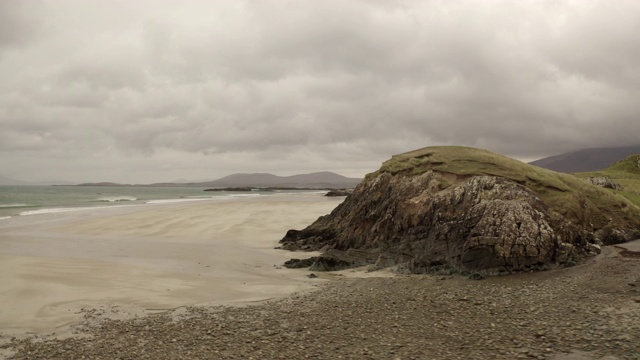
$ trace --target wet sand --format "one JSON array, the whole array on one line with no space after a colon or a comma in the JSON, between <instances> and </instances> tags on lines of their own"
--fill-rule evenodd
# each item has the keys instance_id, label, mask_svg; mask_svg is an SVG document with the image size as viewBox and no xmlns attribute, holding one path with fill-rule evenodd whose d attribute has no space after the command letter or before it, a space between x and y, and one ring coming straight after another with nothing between
<instances>
[{"instance_id":1,"label":"wet sand","mask_svg":"<svg viewBox=\"0 0 640 360\"><path fill-rule=\"evenodd\" d=\"M0 334L7 336L56 332L60 337L82 318L82 309L100 309L115 318L127 317L190 305L236 304L283 297L295 292L307 290L320 282L307 279L305 270L290 270L279 266L295 254L273 248L288 229L304 227L336 207L343 200L315 195L281 195L172 204L132 206L76 212L17 217L0 222Z\"/></svg>"}]
</instances>

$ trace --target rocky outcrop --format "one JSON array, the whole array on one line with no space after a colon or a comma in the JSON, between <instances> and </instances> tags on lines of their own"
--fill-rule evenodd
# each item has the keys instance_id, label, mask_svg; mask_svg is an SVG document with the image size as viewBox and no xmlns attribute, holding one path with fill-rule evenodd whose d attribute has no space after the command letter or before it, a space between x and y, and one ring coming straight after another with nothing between
<instances>
[{"instance_id":1,"label":"rocky outcrop","mask_svg":"<svg viewBox=\"0 0 640 360\"><path fill-rule=\"evenodd\" d=\"M314 264L314 263L318 257L310 257L312 258L302 259L291 259L285 262L284 265L285 267L294 269L299 268L308 268Z\"/></svg>"},{"instance_id":2,"label":"rocky outcrop","mask_svg":"<svg viewBox=\"0 0 640 360\"><path fill-rule=\"evenodd\" d=\"M586 179L592 184L599 187L617 190L622 189L622 186L616 183L611 179L607 177L590 177Z\"/></svg>"},{"instance_id":3,"label":"rocky outcrop","mask_svg":"<svg viewBox=\"0 0 640 360\"><path fill-rule=\"evenodd\" d=\"M292 230L281 240L282 249L322 251L326 254L314 260L314 270L330 270L366 264L375 264L380 267L403 263L410 272L424 272L438 268L447 267L467 271L511 272L539 269L558 264L569 265L577 263L586 257L599 253L599 241L593 224L605 221L594 204L576 194L576 206L584 208L580 211L552 208L532 189L509 178L498 176L459 174L432 169L420 172L412 169L395 172L382 170L370 175L330 214L322 217L302 231ZM344 255L358 250L357 260ZM564 192L549 186L548 191ZM315 266L328 261L331 266Z\"/></svg>"},{"instance_id":4,"label":"rocky outcrop","mask_svg":"<svg viewBox=\"0 0 640 360\"><path fill-rule=\"evenodd\" d=\"M335 189L328 191L325 195L325 196L330 197L335 197L346 196L350 195L353 191L353 189Z\"/></svg>"}]
</instances>

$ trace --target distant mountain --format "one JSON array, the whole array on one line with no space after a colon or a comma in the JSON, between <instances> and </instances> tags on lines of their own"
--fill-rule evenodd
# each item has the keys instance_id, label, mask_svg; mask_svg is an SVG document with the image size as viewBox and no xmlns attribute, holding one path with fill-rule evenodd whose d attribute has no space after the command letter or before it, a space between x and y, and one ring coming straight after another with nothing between
<instances>
[{"instance_id":1,"label":"distant mountain","mask_svg":"<svg viewBox=\"0 0 640 360\"><path fill-rule=\"evenodd\" d=\"M605 169L616 162L626 158L631 155L640 154L640 146L631 146L627 147L620 147L598 148L585 149L566 153L537 160L529 163L529 164L556 171L568 173L585 172L596 171Z\"/></svg>"},{"instance_id":2,"label":"distant mountain","mask_svg":"<svg viewBox=\"0 0 640 360\"><path fill-rule=\"evenodd\" d=\"M251 174L243 173L234 174L212 181L189 184L193 185L216 188L214 187L288 187L311 188L345 188L354 187L363 180L360 178L350 178L331 172L318 172L314 173L288 176L281 176L265 173L255 173Z\"/></svg>"},{"instance_id":3,"label":"distant mountain","mask_svg":"<svg viewBox=\"0 0 640 360\"><path fill-rule=\"evenodd\" d=\"M130 186L134 186L130 184L124 184L109 182L99 182L97 183L81 183L76 185L79 186L91 186L95 187L99 186L108 187L115 187Z\"/></svg>"},{"instance_id":4,"label":"distant mountain","mask_svg":"<svg viewBox=\"0 0 640 360\"><path fill-rule=\"evenodd\" d=\"M78 184L76 182L64 181L39 181L37 182L30 182L26 184L30 185L47 186L57 185L64 186L74 185Z\"/></svg>"},{"instance_id":5,"label":"distant mountain","mask_svg":"<svg viewBox=\"0 0 640 360\"><path fill-rule=\"evenodd\" d=\"M0 185L27 185L28 183L5 177L0 175Z\"/></svg>"},{"instance_id":6,"label":"distant mountain","mask_svg":"<svg viewBox=\"0 0 640 360\"><path fill-rule=\"evenodd\" d=\"M0 175L0 185L12 185L29 186L33 186L37 185L37 186L60 185L71 185L75 183L66 181L48 181L30 182L17 180L5 177Z\"/></svg>"}]
</instances>

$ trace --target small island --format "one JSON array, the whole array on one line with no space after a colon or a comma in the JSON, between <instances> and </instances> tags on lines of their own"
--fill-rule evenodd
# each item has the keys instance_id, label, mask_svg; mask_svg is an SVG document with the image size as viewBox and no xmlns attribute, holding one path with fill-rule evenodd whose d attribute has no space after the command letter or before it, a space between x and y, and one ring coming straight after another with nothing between
<instances>
[{"instance_id":1,"label":"small island","mask_svg":"<svg viewBox=\"0 0 640 360\"><path fill-rule=\"evenodd\" d=\"M250 192L254 190L253 188L249 187L227 187L223 188L211 188L205 189L202 191L213 192L224 192L222 191L231 192Z\"/></svg>"}]
</instances>

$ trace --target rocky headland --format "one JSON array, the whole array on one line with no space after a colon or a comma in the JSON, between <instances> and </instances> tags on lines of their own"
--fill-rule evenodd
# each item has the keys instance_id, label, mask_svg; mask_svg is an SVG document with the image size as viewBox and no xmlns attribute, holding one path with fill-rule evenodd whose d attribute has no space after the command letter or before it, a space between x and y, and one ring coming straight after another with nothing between
<instances>
[{"instance_id":1,"label":"rocky headland","mask_svg":"<svg viewBox=\"0 0 640 360\"><path fill-rule=\"evenodd\" d=\"M483 150L464 147L430 147L392 157L377 171L368 175L332 213L322 217L303 230L290 230L281 241L282 249L324 252L312 263L311 270L336 270L370 264L378 268L394 265L414 274L449 268L462 272L507 273L578 264L599 253L602 245L621 243L639 237L640 209L625 198L568 174L554 172Z\"/></svg>"}]
</instances>

